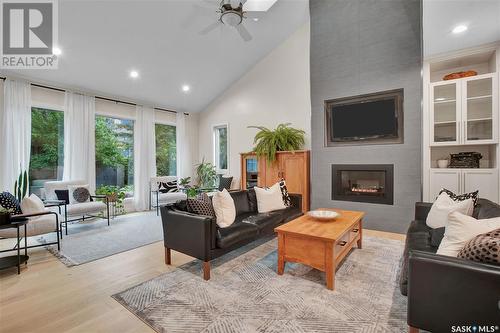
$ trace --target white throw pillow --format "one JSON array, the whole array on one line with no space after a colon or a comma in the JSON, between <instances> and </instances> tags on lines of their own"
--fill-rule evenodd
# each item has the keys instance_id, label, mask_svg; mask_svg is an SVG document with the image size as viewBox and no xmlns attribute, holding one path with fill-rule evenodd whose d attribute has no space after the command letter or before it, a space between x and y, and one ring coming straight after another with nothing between
<instances>
[{"instance_id":1,"label":"white throw pillow","mask_svg":"<svg viewBox=\"0 0 500 333\"><path fill-rule=\"evenodd\" d=\"M223 228L228 227L235 221L236 213L235 205L233 199L227 190L223 188L223 191L217 192L213 195L212 199L212 203L216 216L216 222L219 227Z\"/></svg>"},{"instance_id":2,"label":"white throw pillow","mask_svg":"<svg viewBox=\"0 0 500 333\"><path fill-rule=\"evenodd\" d=\"M445 227L447 224L449 214L453 212L458 212L467 215L471 216L473 212L474 207L474 203L473 199L468 199L461 201L454 201L448 194L443 192L438 197L432 206L426 220L426 225L433 229L438 228Z\"/></svg>"},{"instance_id":3,"label":"white throw pillow","mask_svg":"<svg viewBox=\"0 0 500 333\"><path fill-rule=\"evenodd\" d=\"M256 195L258 211L260 213L264 213L276 210L280 210L288 207L284 204L282 193L278 182L271 187L267 189L264 188L254 187Z\"/></svg>"},{"instance_id":4,"label":"white throw pillow","mask_svg":"<svg viewBox=\"0 0 500 333\"><path fill-rule=\"evenodd\" d=\"M45 211L45 206L41 199L37 196L35 194L31 194L29 197L25 197L21 202L20 206L23 214L30 214L39 213Z\"/></svg>"},{"instance_id":5,"label":"white throw pillow","mask_svg":"<svg viewBox=\"0 0 500 333\"><path fill-rule=\"evenodd\" d=\"M69 202L70 204L74 204L88 202L90 201L90 197L89 186L88 184L84 185L69 185L68 188Z\"/></svg>"},{"instance_id":6,"label":"white throw pillow","mask_svg":"<svg viewBox=\"0 0 500 333\"><path fill-rule=\"evenodd\" d=\"M437 254L456 257L461 249L465 246L467 242L478 235L500 228L500 217L478 220L470 216L465 215L458 212L452 212L449 217L444 236L437 251Z\"/></svg>"}]
</instances>

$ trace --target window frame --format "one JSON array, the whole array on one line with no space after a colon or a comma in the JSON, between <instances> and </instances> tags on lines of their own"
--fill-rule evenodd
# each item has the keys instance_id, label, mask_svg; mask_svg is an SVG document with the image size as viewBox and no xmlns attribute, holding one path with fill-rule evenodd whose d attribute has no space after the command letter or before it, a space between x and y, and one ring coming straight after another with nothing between
<instances>
[{"instance_id":1,"label":"window frame","mask_svg":"<svg viewBox=\"0 0 500 333\"><path fill-rule=\"evenodd\" d=\"M214 165L218 174L228 174L230 169L230 160L229 156L230 148L230 139L229 141L230 134L229 123L222 123L218 124L212 126L212 143L213 157ZM219 167L219 139L218 130L224 128L225 128L227 132L226 153L227 168L223 169Z\"/></svg>"}]
</instances>

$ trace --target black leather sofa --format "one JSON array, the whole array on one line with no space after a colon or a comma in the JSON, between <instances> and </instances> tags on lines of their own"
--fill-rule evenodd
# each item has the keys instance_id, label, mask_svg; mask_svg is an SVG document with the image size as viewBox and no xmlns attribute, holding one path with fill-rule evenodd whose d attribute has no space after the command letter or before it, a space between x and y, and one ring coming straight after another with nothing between
<instances>
[{"instance_id":1,"label":"black leather sofa","mask_svg":"<svg viewBox=\"0 0 500 333\"><path fill-rule=\"evenodd\" d=\"M411 222L408 230L400 279L400 289L402 294L408 296L408 314L407 321L411 332L416 332L420 329L432 332L451 332L453 326L458 327L486 326L491 327L500 326L500 266L485 264L447 256L437 255L436 251L444 235L444 228L433 229L428 227L425 222L432 204L428 203L416 203L415 212L415 220ZM480 199L473 216L479 219L491 218L500 216L500 206L486 199ZM475 332L480 332L478 327Z\"/></svg>"},{"instance_id":2,"label":"black leather sofa","mask_svg":"<svg viewBox=\"0 0 500 333\"><path fill-rule=\"evenodd\" d=\"M301 206L301 195L295 194L290 194L292 205L286 209L265 213L257 213L257 202L254 190L229 192L235 203L236 213L235 223L226 228L219 228L213 218L206 216L194 214L187 211L185 201L181 201L171 205L167 205L160 207L163 226L165 253L165 263L170 266L171 262L170 252L172 249L203 261L204 280L210 279L210 261L257 239L265 235L270 235L274 233L274 228L279 225L302 215Z\"/></svg>"}]
</instances>

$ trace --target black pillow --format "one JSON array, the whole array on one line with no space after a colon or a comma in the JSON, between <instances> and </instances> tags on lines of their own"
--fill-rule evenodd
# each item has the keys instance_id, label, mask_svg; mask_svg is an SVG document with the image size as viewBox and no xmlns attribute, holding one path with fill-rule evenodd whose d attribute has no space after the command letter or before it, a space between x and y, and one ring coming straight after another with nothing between
<instances>
[{"instance_id":1,"label":"black pillow","mask_svg":"<svg viewBox=\"0 0 500 333\"><path fill-rule=\"evenodd\" d=\"M19 202L16 198L15 196L8 192L4 192L0 193L0 206L4 208L5 209L12 210L12 214L15 215L22 214L21 208Z\"/></svg>"},{"instance_id":2,"label":"black pillow","mask_svg":"<svg viewBox=\"0 0 500 333\"><path fill-rule=\"evenodd\" d=\"M56 194L58 200L62 200L65 201L66 205L70 204L69 203L69 190L55 190L55 194Z\"/></svg>"},{"instance_id":3,"label":"black pillow","mask_svg":"<svg viewBox=\"0 0 500 333\"><path fill-rule=\"evenodd\" d=\"M219 175L219 185L218 190L221 191L224 189L229 190L231 189L231 186L233 178L232 176L230 177L225 177L221 175Z\"/></svg>"},{"instance_id":4,"label":"black pillow","mask_svg":"<svg viewBox=\"0 0 500 333\"><path fill-rule=\"evenodd\" d=\"M443 193L445 193L454 201L463 201L469 199L473 199L474 205L474 207L477 206L479 197L478 196L478 190L468 193L458 195L447 189L443 188L439 193L439 195Z\"/></svg>"},{"instance_id":5,"label":"black pillow","mask_svg":"<svg viewBox=\"0 0 500 333\"><path fill-rule=\"evenodd\" d=\"M437 228L433 229L430 231L431 235L431 245L438 248L444 236L445 228L446 227L440 227L442 228Z\"/></svg>"},{"instance_id":6,"label":"black pillow","mask_svg":"<svg viewBox=\"0 0 500 333\"><path fill-rule=\"evenodd\" d=\"M217 218L210 198L206 193L202 193L196 198L187 198L187 206L188 212L200 215L210 216L208 217Z\"/></svg>"},{"instance_id":7,"label":"black pillow","mask_svg":"<svg viewBox=\"0 0 500 333\"><path fill-rule=\"evenodd\" d=\"M178 189L177 179L172 181L166 182L159 182L158 185L158 189L160 193L172 193L180 191Z\"/></svg>"}]
</instances>

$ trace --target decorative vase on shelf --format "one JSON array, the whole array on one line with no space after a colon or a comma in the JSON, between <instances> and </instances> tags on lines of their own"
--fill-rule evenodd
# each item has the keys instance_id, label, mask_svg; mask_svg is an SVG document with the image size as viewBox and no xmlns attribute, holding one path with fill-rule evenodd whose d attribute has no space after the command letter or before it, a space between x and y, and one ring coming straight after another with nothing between
<instances>
[{"instance_id":1,"label":"decorative vase on shelf","mask_svg":"<svg viewBox=\"0 0 500 333\"><path fill-rule=\"evenodd\" d=\"M439 159L441 160L437 160L437 162L438 168L448 168L449 162L449 160L447 159Z\"/></svg>"}]
</instances>

